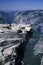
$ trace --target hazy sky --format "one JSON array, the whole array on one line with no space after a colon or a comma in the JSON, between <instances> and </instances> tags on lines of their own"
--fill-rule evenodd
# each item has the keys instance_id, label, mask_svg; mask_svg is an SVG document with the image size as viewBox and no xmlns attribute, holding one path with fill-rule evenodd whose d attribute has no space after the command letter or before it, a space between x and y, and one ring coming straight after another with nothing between
<instances>
[{"instance_id":1,"label":"hazy sky","mask_svg":"<svg viewBox=\"0 0 43 65\"><path fill-rule=\"evenodd\" d=\"M0 10L6 11L10 11L21 10L28 10L39 9L43 9L43 0L0 0Z\"/></svg>"}]
</instances>

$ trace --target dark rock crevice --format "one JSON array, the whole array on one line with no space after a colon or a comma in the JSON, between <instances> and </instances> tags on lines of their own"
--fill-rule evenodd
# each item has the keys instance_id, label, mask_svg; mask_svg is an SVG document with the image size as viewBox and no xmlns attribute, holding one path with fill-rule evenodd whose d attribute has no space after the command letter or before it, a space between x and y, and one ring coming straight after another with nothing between
<instances>
[{"instance_id":1,"label":"dark rock crevice","mask_svg":"<svg viewBox=\"0 0 43 65\"><path fill-rule=\"evenodd\" d=\"M15 61L15 65L22 65L22 63L21 63L23 59L25 53L26 47L27 44L29 39L31 38L33 33L31 29L29 32L28 31L25 37L25 41L24 39L23 43L20 43L22 44L18 46L20 47L16 48L16 51L17 55Z\"/></svg>"}]
</instances>

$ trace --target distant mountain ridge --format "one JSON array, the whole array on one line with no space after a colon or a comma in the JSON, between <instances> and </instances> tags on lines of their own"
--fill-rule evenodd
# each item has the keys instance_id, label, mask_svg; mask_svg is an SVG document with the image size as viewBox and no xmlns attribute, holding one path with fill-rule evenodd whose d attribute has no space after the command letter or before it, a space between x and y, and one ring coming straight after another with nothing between
<instances>
[{"instance_id":1,"label":"distant mountain ridge","mask_svg":"<svg viewBox=\"0 0 43 65\"><path fill-rule=\"evenodd\" d=\"M33 11L30 10L28 11L16 11L6 12L0 11L0 24L5 23L17 23L22 22L23 20L23 22L27 21L27 22L32 24L35 23L35 22L41 20L39 19L43 19L43 10L31 10ZM22 18L22 21L21 20Z\"/></svg>"}]
</instances>

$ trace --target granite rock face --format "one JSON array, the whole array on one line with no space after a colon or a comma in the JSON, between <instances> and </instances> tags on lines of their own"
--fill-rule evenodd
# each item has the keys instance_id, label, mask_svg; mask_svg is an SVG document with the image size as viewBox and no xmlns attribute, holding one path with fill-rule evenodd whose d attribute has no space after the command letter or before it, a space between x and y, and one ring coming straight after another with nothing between
<instances>
[{"instance_id":1,"label":"granite rock face","mask_svg":"<svg viewBox=\"0 0 43 65\"><path fill-rule=\"evenodd\" d=\"M24 22L30 23L31 24L33 29L34 29L32 37L30 38L27 45L26 44L26 49L25 54L23 60L24 61L20 61L25 65L43 65L43 10L38 10L34 11L19 11L6 13L5 12L1 13L3 12L0 12L0 16L5 17L5 18L8 24L9 22L10 24L10 20L12 24L12 22L15 23L13 22L17 23L21 22L22 24L22 20ZM10 63L9 61L8 63ZM1 21L1 20L0 19L0 21ZM2 48L1 47L1 49L2 49Z\"/></svg>"}]
</instances>

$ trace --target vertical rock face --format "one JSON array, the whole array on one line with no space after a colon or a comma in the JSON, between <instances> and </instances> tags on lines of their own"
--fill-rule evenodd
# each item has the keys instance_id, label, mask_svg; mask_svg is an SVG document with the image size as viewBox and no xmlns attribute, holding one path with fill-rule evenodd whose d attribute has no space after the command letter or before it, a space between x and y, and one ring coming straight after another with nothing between
<instances>
[{"instance_id":1,"label":"vertical rock face","mask_svg":"<svg viewBox=\"0 0 43 65\"><path fill-rule=\"evenodd\" d=\"M6 65L6 63L8 63L9 62L9 65L22 65L23 62L22 61L23 61L24 54L26 49L26 46L29 39L29 38L31 38L33 32L32 32L32 30L29 24L27 25L27 24L18 24L18 26L19 28L17 28L17 25L15 30L15 26L13 28L11 27L11 29L8 29L6 28L6 25L4 29L5 31L4 32L0 32L0 38L2 41L0 41L0 48L3 48L0 51L1 54L0 56L2 55L2 57L1 57L1 62L3 64L3 61L5 65ZM2 27L2 29L4 28ZM4 58L4 60L2 60ZM3 31L3 30L2 30ZM3 58L2 57L3 57Z\"/></svg>"},{"instance_id":2,"label":"vertical rock face","mask_svg":"<svg viewBox=\"0 0 43 65\"><path fill-rule=\"evenodd\" d=\"M31 38L31 37L33 33L31 29L29 33L28 31L25 37L25 41L24 39L22 43L21 41L21 44L14 50L13 48L14 55L12 52L11 59L10 65L12 64L13 65L13 64L16 65L22 65L22 63L24 55L26 48L26 46L28 42L29 38Z\"/></svg>"},{"instance_id":3,"label":"vertical rock face","mask_svg":"<svg viewBox=\"0 0 43 65\"><path fill-rule=\"evenodd\" d=\"M31 38L31 37L33 33L31 29L29 32L28 31L25 37L25 39L16 50L17 55L15 61L15 65L22 65L22 63L24 55L26 48L26 46L28 42L29 38Z\"/></svg>"}]
</instances>

